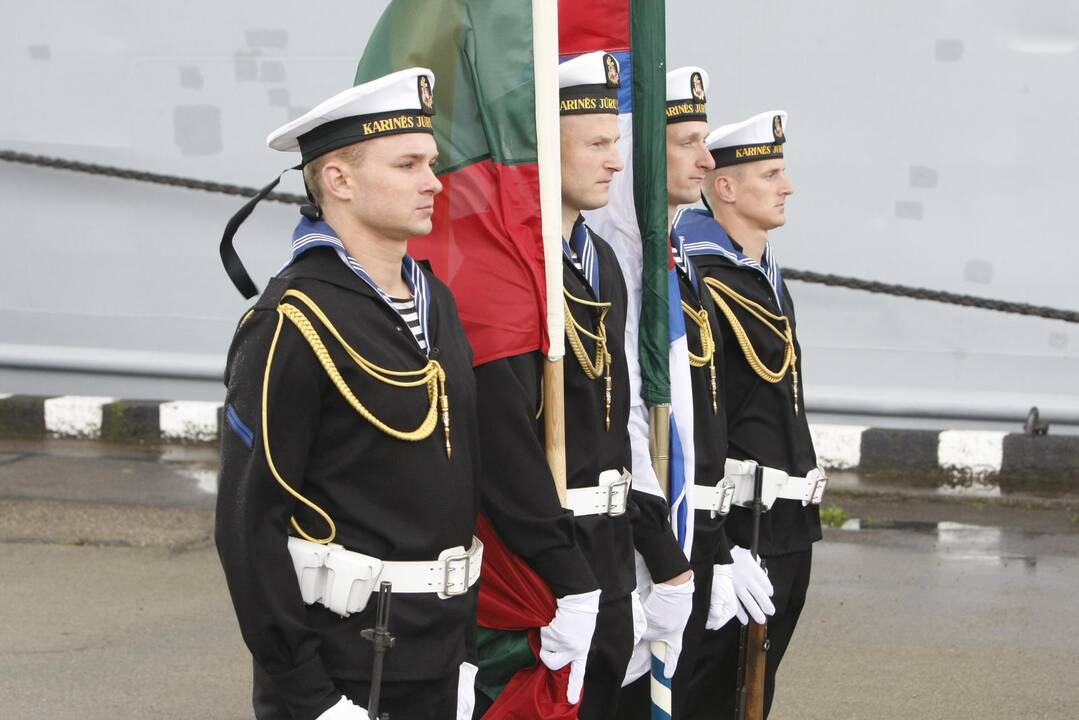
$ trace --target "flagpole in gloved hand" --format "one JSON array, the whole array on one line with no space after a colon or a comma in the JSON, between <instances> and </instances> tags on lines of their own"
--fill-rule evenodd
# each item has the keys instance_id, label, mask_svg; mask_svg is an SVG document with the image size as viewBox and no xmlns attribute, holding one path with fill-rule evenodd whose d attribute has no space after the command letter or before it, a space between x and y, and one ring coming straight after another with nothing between
<instances>
[{"instance_id":1,"label":"flagpole in gloved hand","mask_svg":"<svg viewBox=\"0 0 1079 720\"><path fill-rule=\"evenodd\" d=\"M664 495L669 497L669 459L670 437L669 431L670 413L670 405L651 406L649 423L650 445L650 452L653 468ZM654 641L649 644L652 657L650 667L650 680L651 716L652 720L671 720L672 714L671 679L667 678L665 672L667 657L667 647L663 642Z\"/></svg>"},{"instance_id":2,"label":"flagpole in gloved hand","mask_svg":"<svg viewBox=\"0 0 1079 720\"><path fill-rule=\"evenodd\" d=\"M580 702L587 660L598 616L601 591L597 589L591 592L564 596L556 599L557 607L554 618L548 625L540 629L540 659L551 671L570 666L566 702L575 705Z\"/></svg>"}]
</instances>

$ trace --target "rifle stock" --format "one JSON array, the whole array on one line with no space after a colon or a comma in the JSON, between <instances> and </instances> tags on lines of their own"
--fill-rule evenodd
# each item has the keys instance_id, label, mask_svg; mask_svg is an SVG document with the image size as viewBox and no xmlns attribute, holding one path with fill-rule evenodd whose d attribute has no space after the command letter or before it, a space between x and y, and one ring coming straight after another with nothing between
<instances>
[{"instance_id":1,"label":"rifle stock","mask_svg":"<svg viewBox=\"0 0 1079 720\"><path fill-rule=\"evenodd\" d=\"M739 659L736 698L736 720L764 720L764 695L766 655L769 645L767 634L767 624L759 624L751 620L747 625L742 627L740 633ZM751 553L754 558L758 557L759 528L762 503L763 467L757 466L754 482L753 523Z\"/></svg>"},{"instance_id":2,"label":"rifle stock","mask_svg":"<svg viewBox=\"0 0 1079 720\"><path fill-rule=\"evenodd\" d=\"M764 687L766 654L768 642L766 624L758 624L752 621L742 629L740 670L744 670L740 682L738 695L739 705L739 720L764 720Z\"/></svg>"}]
</instances>

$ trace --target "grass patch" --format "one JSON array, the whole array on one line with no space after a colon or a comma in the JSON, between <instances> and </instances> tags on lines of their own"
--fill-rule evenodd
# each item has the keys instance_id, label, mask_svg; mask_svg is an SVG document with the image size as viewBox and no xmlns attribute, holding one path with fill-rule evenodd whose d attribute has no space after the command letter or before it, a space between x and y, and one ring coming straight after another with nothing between
<instances>
[{"instance_id":1,"label":"grass patch","mask_svg":"<svg viewBox=\"0 0 1079 720\"><path fill-rule=\"evenodd\" d=\"M820 519L822 524L828 527L836 528L840 528L848 518L847 514L843 508L837 505L826 505L821 508L820 513Z\"/></svg>"}]
</instances>

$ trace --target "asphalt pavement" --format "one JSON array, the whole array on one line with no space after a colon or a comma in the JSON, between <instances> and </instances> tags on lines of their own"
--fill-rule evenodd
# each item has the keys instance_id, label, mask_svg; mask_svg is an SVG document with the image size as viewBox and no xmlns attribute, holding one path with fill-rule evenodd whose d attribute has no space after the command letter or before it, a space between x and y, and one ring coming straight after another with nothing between
<instances>
[{"instance_id":1,"label":"asphalt pavement","mask_svg":"<svg viewBox=\"0 0 1079 720\"><path fill-rule=\"evenodd\" d=\"M825 502L843 509L845 529L830 528L817 546L809 601L781 671L773 720L932 718L1076 718L1079 713L1079 615L1074 611L1079 582L1079 503L1059 493L1001 494L985 487L945 488L922 482L906 493L901 479L853 478L843 480ZM227 719L250 717L250 660L241 640L211 538L215 455L210 448L121 447L97 443L0 441L0 657L0 717L97 720L142 717Z\"/></svg>"}]
</instances>

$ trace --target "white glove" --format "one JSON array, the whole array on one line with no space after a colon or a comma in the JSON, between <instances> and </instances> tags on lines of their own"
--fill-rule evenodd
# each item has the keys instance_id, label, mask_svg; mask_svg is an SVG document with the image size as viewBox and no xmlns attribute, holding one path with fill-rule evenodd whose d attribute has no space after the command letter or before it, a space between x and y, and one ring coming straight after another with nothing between
<instances>
[{"instance_id":1,"label":"white glove","mask_svg":"<svg viewBox=\"0 0 1079 720\"><path fill-rule=\"evenodd\" d=\"M776 609L770 599L773 593L773 587L764 570L760 567L759 560L754 559L749 550L735 545L731 550L733 561L733 584L742 608L736 612L741 624L748 624L747 612L758 625L766 622L766 615L773 615Z\"/></svg>"},{"instance_id":2,"label":"white glove","mask_svg":"<svg viewBox=\"0 0 1079 720\"><path fill-rule=\"evenodd\" d=\"M692 579L680 585L656 584L643 604L648 625L643 637L647 641L663 643L666 647L664 670L664 677L670 679L674 674L682 647L683 633L691 613L694 584Z\"/></svg>"},{"instance_id":3,"label":"white glove","mask_svg":"<svg viewBox=\"0 0 1079 720\"><path fill-rule=\"evenodd\" d=\"M570 672L566 700L571 704L579 703L585 672L586 662L597 620L600 589L586 593L565 596L557 599L557 607L554 617L549 625L540 629L541 648L540 659L549 669L557 670L570 663Z\"/></svg>"},{"instance_id":4,"label":"white glove","mask_svg":"<svg viewBox=\"0 0 1079 720\"><path fill-rule=\"evenodd\" d=\"M728 623L741 610L733 582L733 567L730 563L725 565L715 564L714 568L708 613L705 627L709 630L718 630Z\"/></svg>"},{"instance_id":5,"label":"white glove","mask_svg":"<svg viewBox=\"0 0 1079 720\"><path fill-rule=\"evenodd\" d=\"M472 720L475 703L475 682L479 667L466 661L461 664L459 670L457 697L457 710L456 719L461 720Z\"/></svg>"},{"instance_id":6,"label":"white glove","mask_svg":"<svg viewBox=\"0 0 1079 720\"><path fill-rule=\"evenodd\" d=\"M635 648L641 641L648 626L647 618L646 617L644 607L640 599L640 593L636 590L631 591L631 604L633 623L633 644Z\"/></svg>"},{"instance_id":7,"label":"white glove","mask_svg":"<svg viewBox=\"0 0 1079 720\"><path fill-rule=\"evenodd\" d=\"M645 642L641 642L635 645L622 682L622 687L626 687L650 671L652 661L652 657L650 643Z\"/></svg>"},{"instance_id":8,"label":"white glove","mask_svg":"<svg viewBox=\"0 0 1079 720\"><path fill-rule=\"evenodd\" d=\"M354 704L342 695L339 701L333 706L318 716L317 720L369 720L369 716L365 709Z\"/></svg>"}]
</instances>

